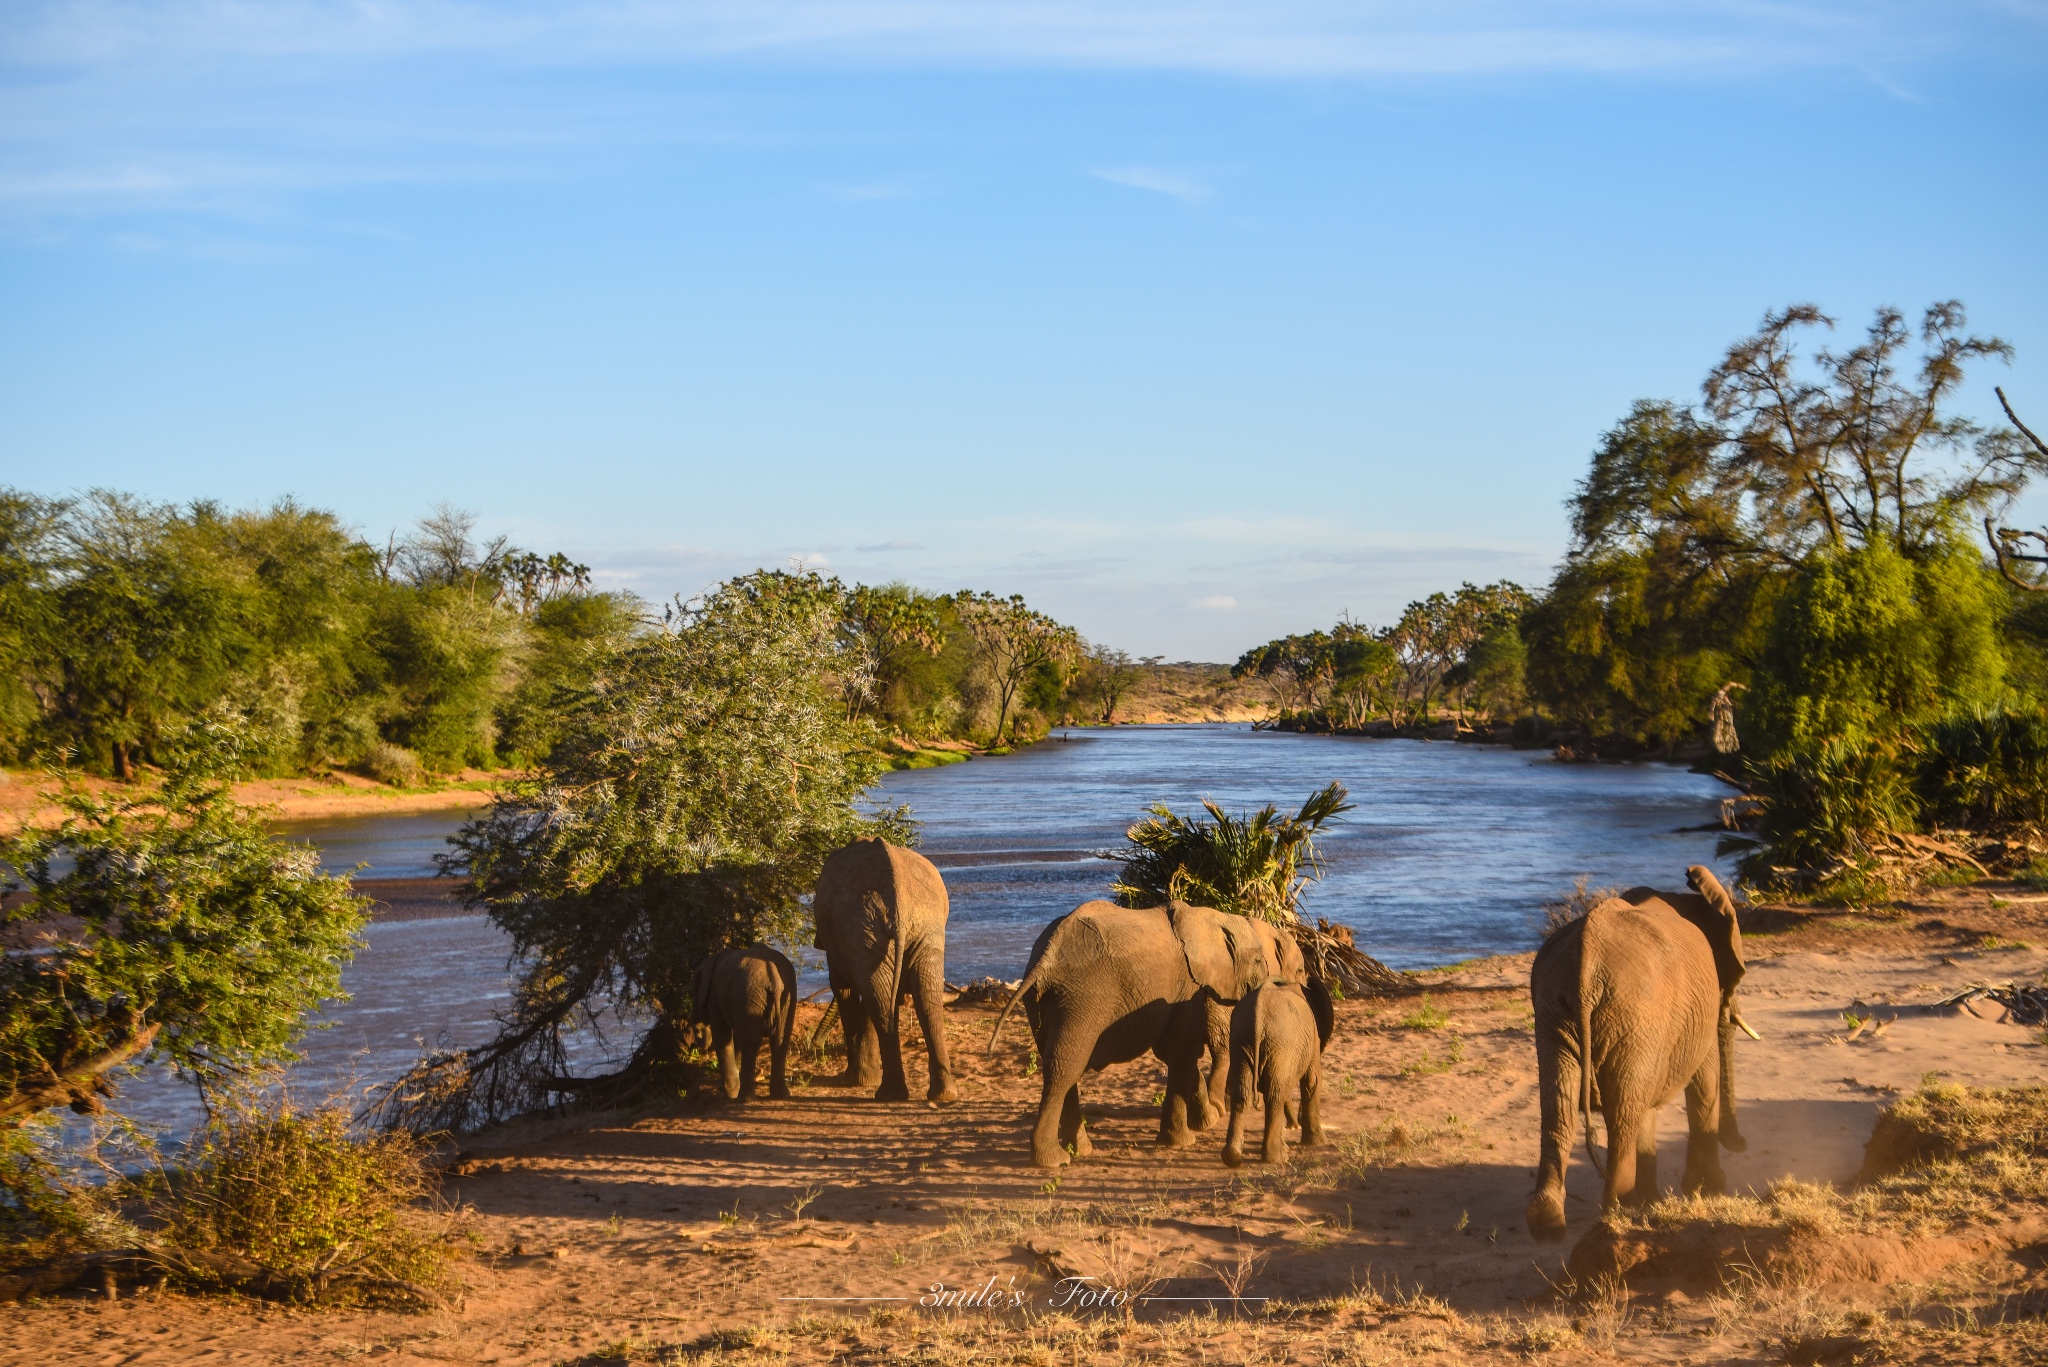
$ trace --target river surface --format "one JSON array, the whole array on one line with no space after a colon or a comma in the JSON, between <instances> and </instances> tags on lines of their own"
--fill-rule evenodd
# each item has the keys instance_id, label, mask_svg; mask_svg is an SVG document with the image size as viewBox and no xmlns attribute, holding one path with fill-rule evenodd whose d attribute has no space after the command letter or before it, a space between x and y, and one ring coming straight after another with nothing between
<instances>
[{"instance_id":1,"label":"river surface","mask_svg":"<svg viewBox=\"0 0 2048 1367\"><path fill-rule=\"evenodd\" d=\"M1153 802L1191 811L1206 797L1235 812L1272 802L1289 811L1332 779L1345 784L1355 805L1321 840L1327 874L1304 894L1304 912L1352 927L1361 948L1395 967L1415 967L1534 947L1545 905L1585 876L1595 885L1683 887L1685 866L1704 861L1727 873L1711 832L1680 832L1716 820L1723 786L1709 778L1665 765L1558 765L1546 753L1473 745L1299 735L1214 725L1071 730L1017 754L887 775L876 800L909 805L922 825L921 850L943 870L951 901L947 978L956 983L989 975L1018 978L1038 929L1083 900L1106 895L1119 866L1106 855ZM509 991L505 940L482 916L376 921L344 979L353 1000L334 1005L307 1039L296 1085L306 1094L389 1079L430 1046L483 1043ZM369 878L429 877L460 812L286 824L286 836L318 845L325 865ZM129 1083L130 1110L174 1132L198 1116L188 1090L152 1075ZM805 950L806 990L823 982L817 952ZM614 1042L587 1040L578 1053L598 1064Z\"/></svg>"}]
</instances>

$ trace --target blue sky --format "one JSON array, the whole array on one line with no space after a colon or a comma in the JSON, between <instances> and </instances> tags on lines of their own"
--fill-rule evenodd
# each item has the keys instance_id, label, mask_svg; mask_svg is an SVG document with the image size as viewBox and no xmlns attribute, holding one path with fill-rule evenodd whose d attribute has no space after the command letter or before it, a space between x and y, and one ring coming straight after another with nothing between
<instances>
[{"instance_id":1,"label":"blue sky","mask_svg":"<svg viewBox=\"0 0 2048 1367\"><path fill-rule=\"evenodd\" d=\"M1875 306L1963 298L1975 326L2016 344L2016 364L1983 373L1962 407L1990 420L1993 382L2048 422L2048 3L1349 4L1308 0L658 3L14 0L0 20L0 481L54 493L94 486L245 504L296 493L378 538L444 499L539 551L563 549L650 598L798 556L854 579L1019 591L1097 640L1171 658L1227 659L1265 637L1353 616L1384 622L1408 599L1467 578L1543 582L1566 542L1562 503L1599 434L1638 396L1689 398L1720 351L1771 307L1812 299L1857 331Z\"/></svg>"}]
</instances>

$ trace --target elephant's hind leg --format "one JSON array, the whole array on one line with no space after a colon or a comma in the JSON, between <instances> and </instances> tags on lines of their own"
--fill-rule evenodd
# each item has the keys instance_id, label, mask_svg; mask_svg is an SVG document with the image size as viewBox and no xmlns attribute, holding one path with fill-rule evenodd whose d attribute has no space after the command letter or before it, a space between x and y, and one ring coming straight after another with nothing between
<instances>
[{"instance_id":1,"label":"elephant's hind leg","mask_svg":"<svg viewBox=\"0 0 2048 1367\"><path fill-rule=\"evenodd\" d=\"M1687 1085L1685 1095L1688 1123L1688 1144L1683 1186L1687 1194L1723 1195L1728 1187L1721 1164L1719 1124L1720 1115L1719 1076L1715 1062L1710 1060Z\"/></svg>"},{"instance_id":2,"label":"elephant's hind leg","mask_svg":"<svg viewBox=\"0 0 2048 1367\"><path fill-rule=\"evenodd\" d=\"M1301 1080L1300 1114L1303 1146L1317 1145L1323 1142L1324 1135L1320 1118L1320 1057L1311 1063Z\"/></svg>"},{"instance_id":3,"label":"elephant's hind leg","mask_svg":"<svg viewBox=\"0 0 2048 1367\"><path fill-rule=\"evenodd\" d=\"M834 999L838 1009L846 1057L846 1066L840 1078L841 1085L863 1089L876 1086L881 1076L880 1059L876 1034L867 1006L857 989L834 984Z\"/></svg>"},{"instance_id":4,"label":"elephant's hind leg","mask_svg":"<svg viewBox=\"0 0 2048 1367\"><path fill-rule=\"evenodd\" d=\"M1553 1031L1538 1035L1539 1093L1541 1116L1541 1151L1537 1187L1526 1208L1526 1224L1533 1239L1545 1242L1559 1241L1565 1236L1565 1167L1579 1129L1578 1098L1581 1072L1575 1049L1566 1049Z\"/></svg>"},{"instance_id":5,"label":"elephant's hind leg","mask_svg":"<svg viewBox=\"0 0 2048 1367\"><path fill-rule=\"evenodd\" d=\"M741 1082L739 1066L734 1046L734 1036L730 1024L715 1020L712 1025L713 1044L719 1063L721 1083L721 1093L728 1099L736 1099L740 1096Z\"/></svg>"},{"instance_id":6,"label":"elephant's hind leg","mask_svg":"<svg viewBox=\"0 0 2048 1367\"><path fill-rule=\"evenodd\" d=\"M738 1097L743 1100L752 1098L756 1092L757 1072L762 1036L760 1025L752 1021L741 1021L736 1029L735 1038L738 1066Z\"/></svg>"},{"instance_id":7,"label":"elephant's hind leg","mask_svg":"<svg viewBox=\"0 0 2048 1367\"><path fill-rule=\"evenodd\" d=\"M1623 1195L1623 1200L1630 1205L1640 1206L1652 1204L1660 1194L1658 1175L1658 1156L1655 1131L1657 1115L1653 1112L1645 1116L1638 1131L1635 1147L1635 1178L1633 1187Z\"/></svg>"},{"instance_id":8,"label":"elephant's hind leg","mask_svg":"<svg viewBox=\"0 0 2048 1367\"><path fill-rule=\"evenodd\" d=\"M1286 1159L1285 1118L1287 1107L1282 1094L1282 1081L1276 1071L1267 1079L1264 1090L1265 1124L1261 1160L1268 1163L1283 1163Z\"/></svg>"},{"instance_id":9,"label":"elephant's hind leg","mask_svg":"<svg viewBox=\"0 0 2048 1367\"><path fill-rule=\"evenodd\" d=\"M1613 1109L1607 1112L1608 1166L1602 1205L1603 1213L1614 1210L1635 1192L1637 1184L1638 1142L1646 1117L1627 1101L1617 1099Z\"/></svg>"},{"instance_id":10,"label":"elephant's hind leg","mask_svg":"<svg viewBox=\"0 0 2048 1367\"><path fill-rule=\"evenodd\" d=\"M953 1082L944 1011L944 984L942 952L920 952L913 980L913 1005L926 1042L928 1066L927 1099L933 1103L948 1104L958 1100L958 1094Z\"/></svg>"}]
</instances>

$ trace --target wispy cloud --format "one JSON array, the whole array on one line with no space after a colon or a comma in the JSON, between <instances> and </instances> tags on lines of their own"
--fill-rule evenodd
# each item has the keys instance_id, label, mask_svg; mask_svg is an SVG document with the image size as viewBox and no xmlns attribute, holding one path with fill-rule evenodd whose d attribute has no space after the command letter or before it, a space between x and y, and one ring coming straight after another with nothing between
<instances>
[{"instance_id":1,"label":"wispy cloud","mask_svg":"<svg viewBox=\"0 0 2048 1367\"><path fill-rule=\"evenodd\" d=\"M1122 168L1096 169L1090 174L1102 181L1165 195L1189 204L1202 202L1213 196L1214 190L1205 184L1175 173L1149 167L1136 166Z\"/></svg>"},{"instance_id":2,"label":"wispy cloud","mask_svg":"<svg viewBox=\"0 0 2048 1367\"><path fill-rule=\"evenodd\" d=\"M1198 610L1211 611L1231 611L1237 607L1236 597L1229 595L1213 595L1191 599L1190 606Z\"/></svg>"},{"instance_id":3,"label":"wispy cloud","mask_svg":"<svg viewBox=\"0 0 2048 1367\"><path fill-rule=\"evenodd\" d=\"M1475 73L1544 70L1610 71L1845 62L1924 49L1929 37L1982 17L2036 25L2039 14L1993 0L1939 7L1800 0L1766 6L1695 0L1648 6L1633 0L1450 0L1428 6L1300 0L1142 0L1110 6L1095 0L628 0L535 0L513 5L472 0L297 0L16 0L0 44L0 56L13 62L75 64L202 55L394 57L480 52L553 62L753 57L929 64L960 62L1195 70L1271 76Z\"/></svg>"},{"instance_id":4,"label":"wispy cloud","mask_svg":"<svg viewBox=\"0 0 2048 1367\"><path fill-rule=\"evenodd\" d=\"M922 543L912 540L902 540L898 539L879 543L855 546L856 551L862 553L873 553L897 551L924 550Z\"/></svg>"}]
</instances>

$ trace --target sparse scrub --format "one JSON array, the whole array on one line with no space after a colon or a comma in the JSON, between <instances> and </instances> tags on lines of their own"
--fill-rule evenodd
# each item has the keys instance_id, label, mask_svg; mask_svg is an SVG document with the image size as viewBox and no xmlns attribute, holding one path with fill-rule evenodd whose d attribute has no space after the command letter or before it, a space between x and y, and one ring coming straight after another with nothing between
<instances>
[{"instance_id":1,"label":"sparse scrub","mask_svg":"<svg viewBox=\"0 0 2048 1367\"><path fill-rule=\"evenodd\" d=\"M1449 1025L1451 1018L1433 999L1429 994L1425 993L1415 1010L1400 1020L1401 1027L1413 1030L1435 1030L1442 1029Z\"/></svg>"},{"instance_id":2,"label":"sparse scrub","mask_svg":"<svg viewBox=\"0 0 2048 1367\"><path fill-rule=\"evenodd\" d=\"M421 1207L438 1187L424 1142L404 1133L352 1134L347 1111L339 1102L301 1111L285 1099L265 1104L235 1098L222 1106L194 1145L187 1166L161 1177L148 1203L161 1228L162 1261L186 1280L304 1301L396 1299L416 1303L435 1303L449 1288L457 1216Z\"/></svg>"}]
</instances>

